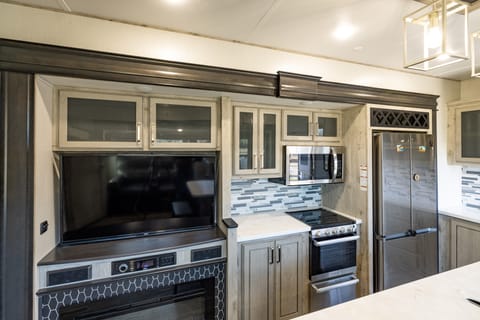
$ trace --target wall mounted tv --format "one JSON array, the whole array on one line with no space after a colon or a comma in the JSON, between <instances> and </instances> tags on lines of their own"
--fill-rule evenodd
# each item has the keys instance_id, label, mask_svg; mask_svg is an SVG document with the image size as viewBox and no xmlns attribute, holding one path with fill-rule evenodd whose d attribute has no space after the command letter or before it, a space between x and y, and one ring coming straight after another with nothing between
<instances>
[{"instance_id":1,"label":"wall mounted tv","mask_svg":"<svg viewBox=\"0 0 480 320\"><path fill-rule=\"evenodd\" d=\"M215 226L217 161L215 153L189 154L93 154L60 154L61 174L60 192L61 206L60 215L62 223L61 230L61 244L67 244L91 242L114 239L136 237L204 228Z\"/></svg>"}]
</instances>

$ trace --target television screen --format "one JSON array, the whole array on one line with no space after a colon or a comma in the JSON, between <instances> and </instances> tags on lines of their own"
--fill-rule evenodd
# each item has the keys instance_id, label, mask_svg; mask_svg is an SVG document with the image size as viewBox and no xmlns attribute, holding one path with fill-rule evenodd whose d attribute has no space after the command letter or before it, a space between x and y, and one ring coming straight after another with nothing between
<instances>
[{"instance_id":1,"label":"television screen","mask_svg":"<svg viewBox=\"0 0 480 320\"><path fill-rule=\"evenodd\" d=\"M208 227L215 225L216 191L216 157L214 153L198 155L114 154L61 154L61 195L62 244L98 241L112 239L134 237Z\"/></svg>"}]
</instances>

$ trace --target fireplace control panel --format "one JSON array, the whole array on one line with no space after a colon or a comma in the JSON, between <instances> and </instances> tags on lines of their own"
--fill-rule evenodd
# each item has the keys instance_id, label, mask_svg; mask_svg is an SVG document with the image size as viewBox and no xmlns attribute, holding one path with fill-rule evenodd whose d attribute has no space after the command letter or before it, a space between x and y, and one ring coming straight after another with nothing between
<instances>
[{"instance_id":1,"label":"fireplace control panel","mask_svg":"<svg viewBox=\"0 0 480 320\"><path fill-rule=\"evenodd\" d=\"M202 243L196 243L192 245L165 248L142 253L127 255L95 260L78 261L67 263L38 265L39 283L39 289L61 286L76 284L84 282L108 279L145 272L162 272L178 268L189 267L193 265L204 264L226 258L226 240L222 240L210 241Z\"/></svg>"},{"instance_id":2,"label":"fireplace control panel","mask_svg":"<svg viewBox=\"0 0 480 320\"><path fill-rule=\"evenodd\" d=\"M176 264L176 252L167 253L155 256L150 256L133 259L112 262L111 274L114 275L145 270L169 266L172 266Z\"/></svg>"}]
</instances>

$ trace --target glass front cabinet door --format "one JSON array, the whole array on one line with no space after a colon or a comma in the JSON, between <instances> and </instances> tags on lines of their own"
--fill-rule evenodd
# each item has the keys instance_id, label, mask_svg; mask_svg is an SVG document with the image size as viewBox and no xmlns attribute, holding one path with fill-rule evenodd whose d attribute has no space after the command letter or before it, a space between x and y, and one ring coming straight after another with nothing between
<instances>
[{"instance_id":1,"label":"glass front cabinet door","mask_svg":"<svg viewBox=\"0 0 480 320\"><path fill-rule=\"evenodd\" d=\"M150 101L150 148L189 148L212 149L216 149L216 103L213 101L204 101L176 99L152 98Z\"/></svg>"},{"instance_id":2,"label":"glass front cabinet door","mask_svg":"<svg viewBox=\"0 0 480 320\"><path fill-rule=\"evenodd\" d=\"M455 160L459 163L480 163L480 100L476 104L457 107L455 110L455 137L456 135L455 144Z\"/></svg>"},{"instance_id":3,"label":"glass front cabinet door","mask_svg":"<svg viewBox=\"0 0 480 320\"><path fill-rule=\"evenodd\" d=\"M234 175L267 175L276 176L281 174L280 116L281 112L277 110L264 109L252 107L235 107L234 112Z\"/></svg>"},{"instance_id":4,"label":"glass front cabinet door","mask_svg":"<svg viewBox=\"0 0 480 320\"><path fill-rule=\"evenodd\" d=\"M103 94L88 92L66 91L60 91L59 98L58 145L63 148L142 148L142 97L135 96Z\"/></svg>"},{"instance_id":5,"label":"glass front cabinet door","mask_svg":"<svg viewBox=\"0 0 480 320\"><path fill-rule=\"evenodd\" d=\"M310 141L333 142L341 142L342 122L341 113L333 111L331 112L320 112L298 111L285 110L283 113L283 140L288 141Z\"/></svg>"}]
</instances>

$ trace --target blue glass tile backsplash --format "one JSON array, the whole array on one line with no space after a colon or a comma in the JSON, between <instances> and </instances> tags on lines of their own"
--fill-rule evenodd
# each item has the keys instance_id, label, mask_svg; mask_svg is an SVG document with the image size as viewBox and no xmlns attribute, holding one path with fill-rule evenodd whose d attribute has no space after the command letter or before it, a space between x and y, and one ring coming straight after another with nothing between
<instances>
[{"instance_id":1,"label":"blue glass tile backsplash","mask_svg":"<svg viewBox=\"0 0 480 320\"><path fill-rule=\"evenodd\" d=\"M233 179L231 187L231 215L254 213L277 211L283 211L301 208L315 207L321 206L321 185L293 186L287 186L270 182L266 179L238 180Z\"/></svg>"}]
</instances>

